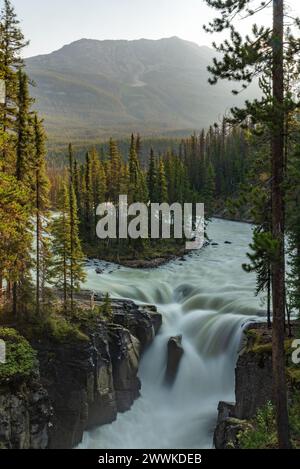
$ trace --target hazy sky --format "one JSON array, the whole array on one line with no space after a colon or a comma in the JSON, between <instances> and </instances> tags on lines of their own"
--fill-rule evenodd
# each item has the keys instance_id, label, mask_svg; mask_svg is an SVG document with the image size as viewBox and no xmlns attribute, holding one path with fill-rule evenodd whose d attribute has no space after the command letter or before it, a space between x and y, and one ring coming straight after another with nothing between
<instances>
[{"instance_id":1,"label":"hazy sky","mask_svg":"<svg viewBox=\"0 0 300 469\"><path fill-rule=\"evenodd\" d=\"M82 38L103 39L138 39L142 37L152 39L158 39L162 37L178 36L202 45L211 45L212 36L204 32L202 27L203 23L207 23L215 14L214 10L206 6L204 0L49 0L45 1L37 0L12 0L18 15L21 20L23 30L26 36L31 42L24 55L29 56L51 52L71 42ZM300 0L287 0L288 5L300 16ZM244 19L240 24L244 31L250 22ZM265 15L264 22L271 18L270 9Z\"/></svg>"}]
</instances>

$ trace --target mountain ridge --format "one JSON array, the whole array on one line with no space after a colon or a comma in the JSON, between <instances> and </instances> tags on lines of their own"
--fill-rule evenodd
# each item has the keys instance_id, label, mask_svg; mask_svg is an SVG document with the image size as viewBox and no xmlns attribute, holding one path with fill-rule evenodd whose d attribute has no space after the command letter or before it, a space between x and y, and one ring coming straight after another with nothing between
<instances>
[{"instance_id":1,"label":"mountain ridge","mask_svg":"<svg viewBox=\"0 0 300 469\"><path fill-rule=\"evenodd\" d=\"M216 55L215 51L206 46L199 46L192 42L173 37L156 40L146 39L132 40L99 40L83 38L66 45L56 51L26 59L28 73L37 85L33 90L37 109L45 119L46 127L50 135L50 140L93 138L99 138L114 133L123 134L133 131L148 133L190 129L198 130L209 125L220 118L233 105L238 105L250 96L248 91L244 96L235 98L231 93L232 84L224 82L214 86L209 85L207 67Z\"/></svg>"}]
</instances>

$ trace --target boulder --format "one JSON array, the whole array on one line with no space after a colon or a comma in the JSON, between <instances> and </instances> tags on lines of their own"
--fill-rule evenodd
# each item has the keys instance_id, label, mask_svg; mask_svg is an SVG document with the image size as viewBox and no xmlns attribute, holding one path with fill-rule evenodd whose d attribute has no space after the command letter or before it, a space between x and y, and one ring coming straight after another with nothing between
<instances>
[{"instance_id":1,"label":"boulder","mask_svg":"<svg viewBox=\"0 0 300 469\"><path fill-rule=\"evenodd\" d=\"M166 384L171 385L173 384L176 378L181 360L184 352L182 345L182 336L180 335L178 336L172 337L168 340L167 349L167 365L166 369L165 380Z\"/></svg>"},{"instance_id":2,"label":"boulder","mask_svg":"<svg viewBox=\"0 0 300 469\"><path fill-rule=\"evenodd\" d=\"M234 417L230 417L226 419L219 422L216 430L214 434L214 444L217 449L239 449L239 445L238 436L240 432L246 430L251 425L245 420L240 420Z\"/></svg>"}]
</instances>

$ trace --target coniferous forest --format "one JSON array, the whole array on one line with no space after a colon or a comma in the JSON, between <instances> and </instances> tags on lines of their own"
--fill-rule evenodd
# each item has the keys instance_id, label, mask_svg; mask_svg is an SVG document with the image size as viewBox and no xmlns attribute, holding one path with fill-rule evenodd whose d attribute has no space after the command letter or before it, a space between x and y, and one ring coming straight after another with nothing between
<instances>
[{"instance_id":1,"label":"coniferous forest","mask_svg":"<svg viewBox=\"0 0 300 469\"><path fill-rule=\"evenodd\" d=\"M101 141L70 142L67 134L57 147L48 135L47 121L33 96L36 84L27 73L25 54L28 43L11 0L0 1L0 169L0 350L4 351L0 358L0 449L115 448L160 448L157 438L165 448L272 449L300 449L300 424L299 320L300 308L300 124L299 120L300 70L300 20L282 0L204 0L216 18L206 22L203 28L214 44L216 58L208 65L209 83L213 87L224 80L231 85L233 96L242 94L255 82L257 97L223 112L221 118L191 132L176 130L175 137L154 136L132 129ZM111 202L118 210L119 195L127 195L128 204L144 203L149 213L151 204L205 203L205 243L200 251L186 251L186 238L177 238L172 217L169 239L147 237L104 239L97 237L98 205ZM151 424L145 425L138 401L146 406L159 402ZM209 407L214 395L213 411L208 416L197 414L197 398ZM252 23L248 35L243 35L235 19L244 17ZM259 17L262 12L270 16L270 26L260 26ZM180 421L188 430L179 436L175 433ZM133 436L120 442L120 431ZM118 427L118 413L124 413L123 425ZM167 391L176 404L170 411ZM171 422L158 430L160 418ZM200 422L193 433L189 426L191 421ZM218 34L229 33L220 44ZM198 222L192 213L193 227ZM149 386L149 372L154 375ZM147 85L139 82L136 89Z\"/></svg>"}]
</instances>

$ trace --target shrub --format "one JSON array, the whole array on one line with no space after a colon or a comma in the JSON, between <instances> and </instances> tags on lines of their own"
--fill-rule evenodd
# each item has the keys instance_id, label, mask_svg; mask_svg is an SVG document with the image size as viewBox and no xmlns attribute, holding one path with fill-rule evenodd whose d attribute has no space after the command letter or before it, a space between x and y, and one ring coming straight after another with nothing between
<instances>
[{"instance_id":1,"label":"shrub","mask_svg":"<svg viewBox=\"0 0 300 469\"><path fill-rule=\"evenodd\" d=\"M6 328L0 328L0 338L6 343L6 363L0 365L0 383L8 382L15 379L24 378L29 377L37 365L37 358L36 353L32 348L27 340L14 329Z\"/></svg>"},{"instance_id":2,"label":"shrub","mask_svg":"<svg viewBox=\"0 0 300 469\"><path fill-rule=\"evenodd\" d=\"M273 406L271 402L268 402L265 407L259 410L256 415L252 422L252 426L247 428L238 435L239 444L242 449L253 449L276 448L277 444L276 424L275 419L275 411Z\"/></svg>"},{"instance_id":3,"label":"shrub","mask_svg":"<svg viewBox=\"0 0 300 469\"><path fill-rule=\"evenodd\" d=\"M58 315L56 316L53 315L48 318L46 326L47 333L58 342L62 342L69 341L73 342L80 341L89 341L88 337L80 330L79 326L73 324L63 317Z\"/></svg>"},{"instance_id":4,"label":"shrub","mask_svg":"<svg viewBox=\"0 0 300 469\"><path fill-rule=\"evenodd\" d=\"M112 310L112 306L111 299L109 293L106 293L103 303L101 306L101 313L105 319L109 320L107 321L112 321L113 314Z\"/></svg>"}]
</instances>

